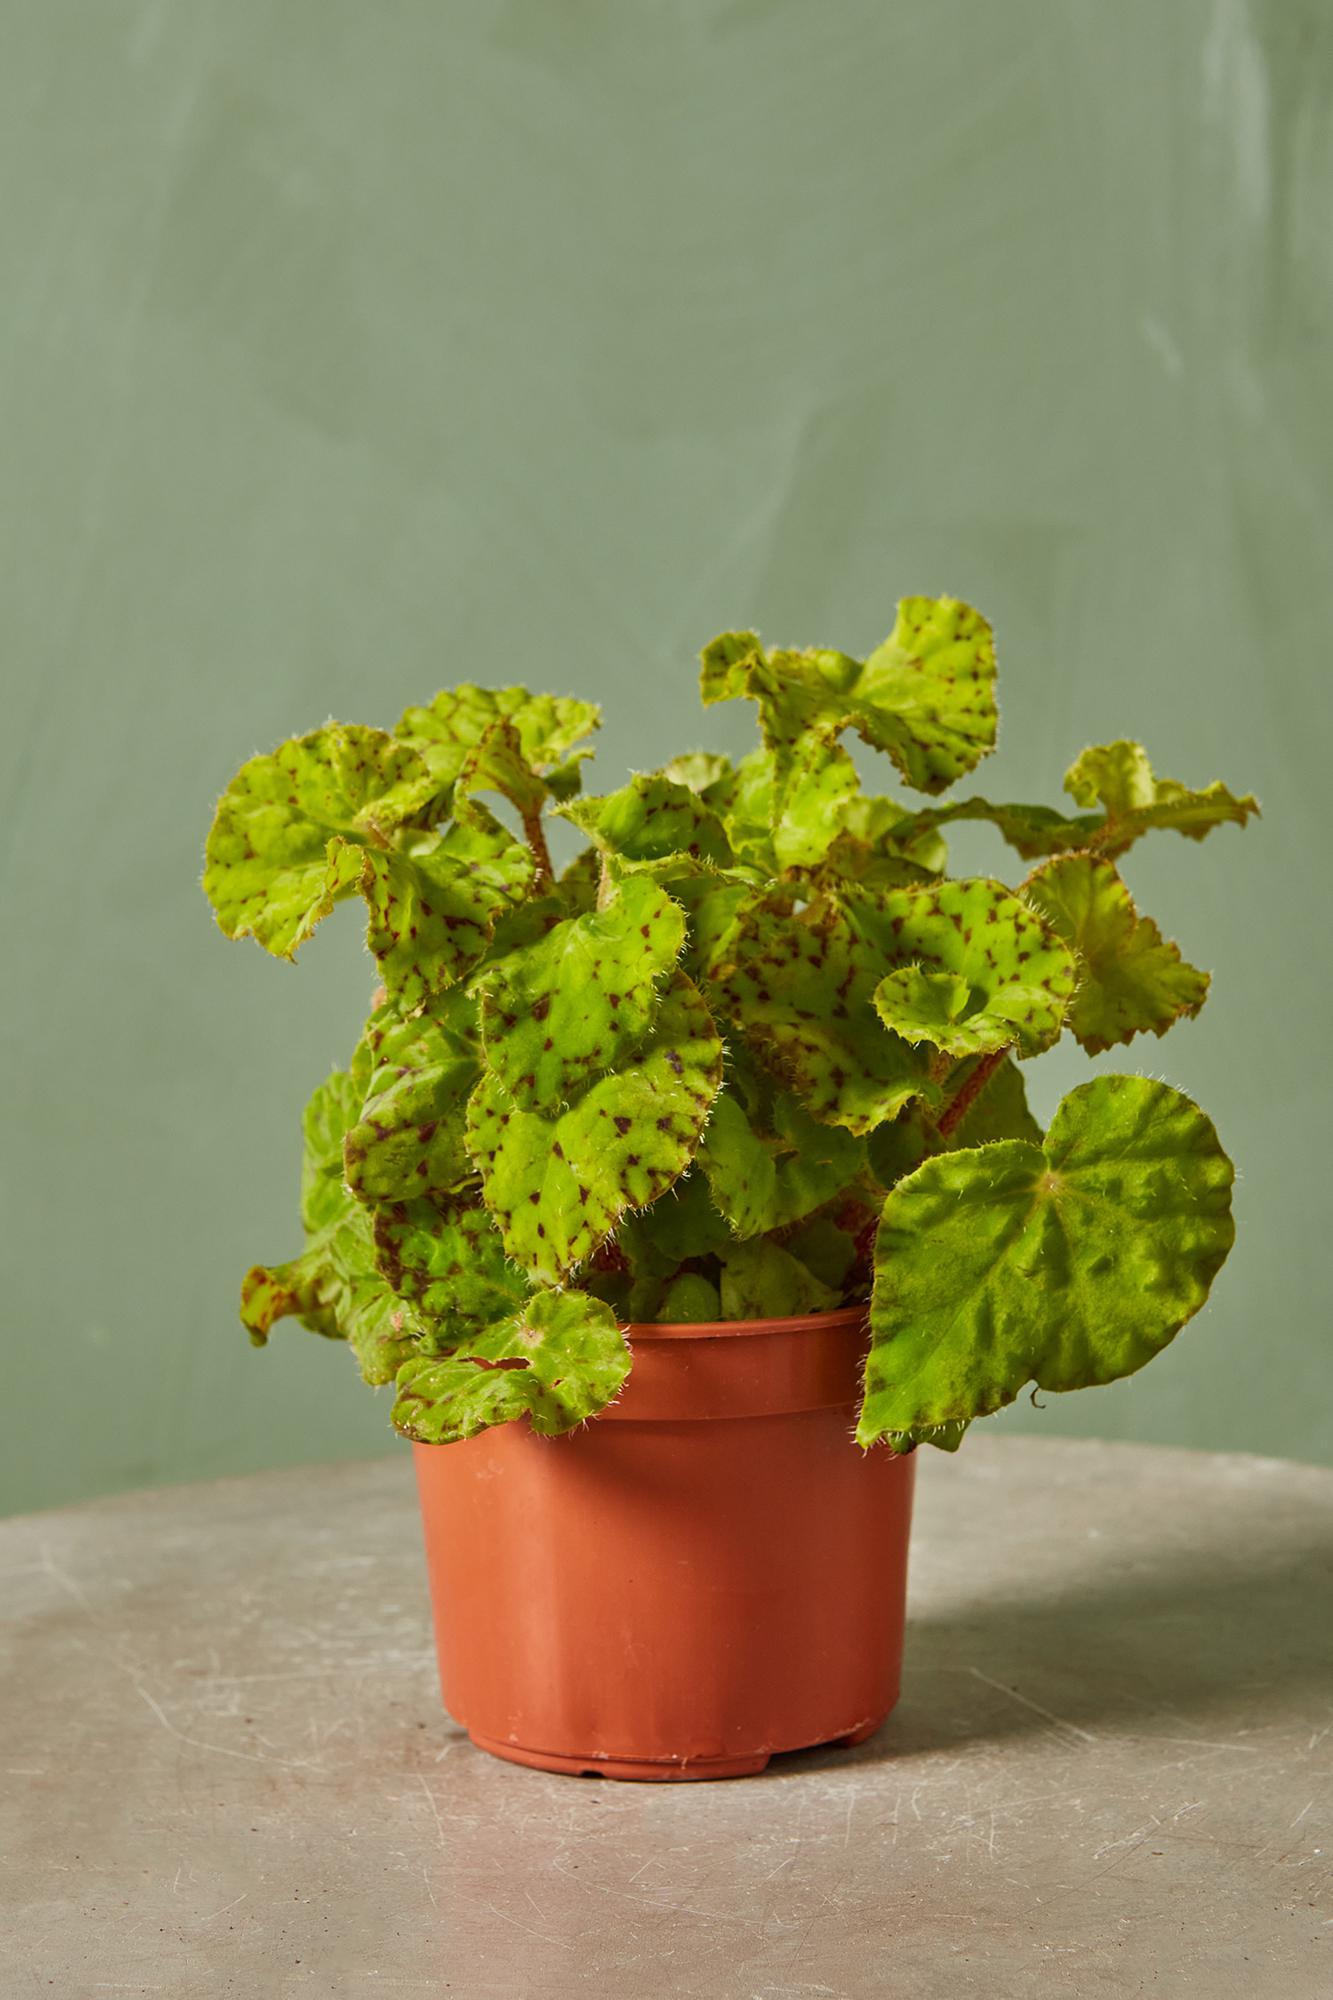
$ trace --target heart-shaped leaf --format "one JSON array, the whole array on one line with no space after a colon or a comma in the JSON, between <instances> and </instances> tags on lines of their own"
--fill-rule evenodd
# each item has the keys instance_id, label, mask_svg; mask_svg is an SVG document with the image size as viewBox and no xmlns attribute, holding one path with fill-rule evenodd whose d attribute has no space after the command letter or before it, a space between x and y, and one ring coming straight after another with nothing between
<instances>
[{"instance_id":1,"label":"heart-shaped leaf","mask_svg":"<svg viewBox=\"0 0 1333 2000\"><path fill-rule=\"evenodd\" d=\"M445 1357L420 1356L409 1361L399 1370L393 1422L400 1433L417 1442L440 1444L464 1440L495 1424L526 1416L539 1435L558 1436L596 1414L615 1398L628 1373L631 1358L615 1316L604 1303L583 1293L546 1291L534 1294L517 1312L469 1339Z\"/></svg>"},{"instance_id":2,"label":"heart-shaped leaf","mask_svg":"<svg viewBox=\"0 0 1333 2000\"><path fill-rule=\"evenodd\" d=\"M1083 853L1058 857L1033 873L1022 887L1026 897L1078 956L1082 978L1068 1018L1071 1031L1089 1053L1097 1053L1147 1030L1161 1036L1178 1018L1197 1015L1207 995L1210 976L1184 961L1177 946L1163 937L1155 922L1140 915L1113 863Z\"/></svg>"},{"instance_id":3,"label":"heart-shaped leaf","mask_svg":"<svg viewBox=\"0 0 1333 2000\"><path fill-rule=\"evenodd\" d=\"M1099 1076L1065 1096L1042 1147L1014 1139L928 1159L887 1195L878 1235L866 1396L857 1436L864 1445L886 1435L899 1446L926 1428L982 1416L1013 1400L1030 1380L1049 1391L1069 1390L1125 1377L1153 1357L1201 1306L1233 1240L1230 1199L1233 1170L1207 1117L1183 1094L1143 1077Z\"/></svg>"}]
</instances>

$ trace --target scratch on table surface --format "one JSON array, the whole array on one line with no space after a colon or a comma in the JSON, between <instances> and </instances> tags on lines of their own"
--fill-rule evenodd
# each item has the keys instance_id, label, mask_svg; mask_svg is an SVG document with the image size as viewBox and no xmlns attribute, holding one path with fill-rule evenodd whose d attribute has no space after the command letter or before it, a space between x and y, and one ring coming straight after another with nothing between
<instances>
[{"instance_id":1,"label":"scratch on table surface","mask_svg":"<svg viewBox=\"0 0 1333 2000\"><path fill-rule=\"evenodd\" d=\"M1095 1734L1062 1718L1018 1690L993 1679L974 1666L969 1665L964 1670L975 1678L994 1690L1008 1696L1058 1728L1064 1730L1089 1743L1094 1743L1099 1740Z\"/></svg>"},{"instance_id":2,"label":"scratch on table surface","mask_svg":"<svg viewBox=\"0 0 1333 2000\"><path fill-rule=\"evenodd\" d=\"M570 1940L564 1939L539 1931L534 1927L502 1911L492 1902L488 1902L486 1907L492 1914L522 1931L526 1934L548 1944L570 1950L573 1946Z\"/></svg>"},{"instance_id":3,"label":"scratch on table surface","mask_svg":"<svg viewBox=\"0 0 1333 2000\"><path fill-rule=\"evenodd\" d=\"M311 1759L293 1760L254 1753L208 1742L180 1730L166 1715L160 1705L144 1686L135 1679L131 1670L120 1661L114 1662L130 1679L134 1689L166 1731L181 1742L211 1753L267 1766L278 1766L289 1769L322 1770L323 1766Z\"/></svg>"}]
</instances>

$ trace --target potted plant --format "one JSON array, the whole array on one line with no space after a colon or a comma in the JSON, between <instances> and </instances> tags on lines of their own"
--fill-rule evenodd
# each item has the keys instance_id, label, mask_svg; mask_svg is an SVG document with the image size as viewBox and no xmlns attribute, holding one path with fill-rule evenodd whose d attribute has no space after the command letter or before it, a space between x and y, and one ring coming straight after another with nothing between
<instances>
[{"instance_id":1,"label":"potted plant","mask_svg":"<svg viewBox=\"0 0 1333 2000\"><path fill-rule=\"evenodd\" d=\"M1193 839L1258 811L1253 799L1158 778L1134 742L1085 749L1064 779L1073 810L965 798L916 808L862 789L845 735L886 753L904 785L937 796L968 774L996 741L994 640L978 612L947 597L902 601L891 636L863 662L833 650L774 651L749 632L725 633L702 651L703 701L753 700L762 741L743 759L693 752L595 797L580 782L598 710L577 699L463 684L404 714L393 731L332 723L247 762L219 801L203 882L223 931L289 959L338 901L362 896L381 987L349 1064L318 1086L305 1115L302 1255L245 1277L241 1317L258 1345L282 1315L349 1343L369 1384L395 1384L394 1426L415 1444L446 1703L478 1743L518 1762L626 1776L703 1777L759 1770L773 1751L870 1734L896 1698L913 1453L922 1441L953 1451L969 1425L1034 1385L1061 1392L1125 1377L1154 1356L1201 1306L1232 1241L1231 1166L1206 1115L1177 1090L1143 1075L1096 1075L1067 1094L1044 1135L1026 1105L1022 1065L1068 1032L1093 1053L1199 1012L1209 983L1135 906L1116 864L1142 834L1165 827ZM956 820L986 820L1031 868L1018 886L948 875L944 830ZM557 869L547 839L553 818L578 852Z\"/></svg>"}]
</instances>

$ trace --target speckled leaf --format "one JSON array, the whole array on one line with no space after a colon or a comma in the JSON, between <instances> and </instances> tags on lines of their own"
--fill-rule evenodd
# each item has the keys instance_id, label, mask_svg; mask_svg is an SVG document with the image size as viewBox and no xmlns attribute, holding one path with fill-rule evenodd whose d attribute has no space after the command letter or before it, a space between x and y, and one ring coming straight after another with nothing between
<instances>
[{"instance_id":1,"label":"speckled leaf","mask_svg":"<svg viewBox=\"0 0 1333 2000\"><path fill-rule=\"evenodd\" d=\"M391 1381L403 1360L414 1351L420 1327L409 1307L389 1287L375 1265L369 1216L348 1200L346 1217L315 1236L300 1257L277 1267L254 1266L242 1286L241 1315L255 1345L265 1345L272 1326L283 1317L296 1317L308 1330L349 1342L364 1378L372 1386Z\"/></svg>"},{"instance_id":2,"label":"speckled leaf","mask_svg":"<svg viewBox=\"0 0 1333 2000\"><path fill-rule=\"evenodd\" d=\"M375 1384L390 1380L421 1329L410 1308L394 1295L376 1268L369 1218L342 1184L342 1142L359 1106L362 1085L354 1063L354 1073L336 1072L315 1091L305 1111L305 1151L302 1170L302 1209L307 1238L304 1254L276 1267L255 1266L247 1275L242 1286L241 1316L255 1345L263 1345L279 1318L294 1316L311 1331L350 1342L366 1380Z\"/></svg>"},{"instance_id":3,"label":"speckled leaf","mask_svg":"<svg viewBox=\"0 0 1333 2000\"><path fill-rule=\"evenodd\" d=\"M871 897L839 898L825 894L814 897L800 912L791 912L781 894L757 898L739 918L729 964L719 967L715 988L722 1006L772 1073L803 1098L814 1118L862 1134L896 1113L916 1095L931 1095L926 1056L882 1024L870 1002L885 967L885 920Z\"/></svg>"},{"instance_id":4,"label":"speckled leaf","mask_svg":"<svg viewBox=\"0 0 1333 2000\"><path fill-rule=\"evenodd\" d=\"M415 1200L381 1209L374 1218L374 1244L378 1267L395 1292L409 1303L426 1328L425 1346L447 1345L507 1314L523 1303L531 1289L525 1276L505 1255L503 1244L488 1214L474 1200L438 1203Z\"/></svg>"},{"instance_id":5,"label":"speckled leaf","mask_svg":"<svg viewBox=\"0 0 1333 2000\"><path fill-rule=\"evenodd\" d=\"M762 655L761 641L754 632L728 632L718 636L701 650L700 696L704 706L743 697L747 692L746 677L751 663Z\"/></svg>"},{"instance_id":6,"label":"speckled leaf","mask_svg":"<svg viewBox=\"0 0 1333 2000\"><path fill-rule=\"evenodd\" d=\"M839 1303L839 1293L825 1283L781 1245L763 1236L729 1244L720 1254L721 1270L720 1293L723 1318L731 1319L792 1317L831 1309Z\"/></svg>"},{"instance_id":7,"label":"speckled leaf","mask_svg":"<svg viewBox=\"0 0 1333 2000\"><path fill-rule=\"evenodd\" d=\"M598 848L630 864L683 856L724 866L733 858L721 821L694 790L659 773L637 775L618 792L579 800L562 808L562 814L590 836Z\"/></svg>"},{"instance_id":8,"label":"speckled leaf","mask_svg":"<svg viewBox=\"0 0 1333 2000\"><path fill-rule=\"evenodd\" d=\"M395 851L365 850L361 885L369 910L367 946L376 958L389 995L405 1013L419 1007L460 980L487 947L495 921L506 908L519 901L534 881L533 856L476 801L467 801L466 814L445 831L416 833Z\"/></svg>"},{"instance_id":9,"label":"speckled leaf","mask_svg":"<svg viewBox=\"0 0 1333 2000\"><path fill-rule=\"evenodd\" d=\"M246 762L221 798L207 842L203 885L224 933L236 939L250 934L273 955L291 958L325 914L358 887L361 843L384 840L428 800L433 788L429 770L414 753L378 730L332 724Z\"/></svg>"},{"instance_id":10,"label":"speckled leaf","mask_svg":"<svg viewBox=\"0 0 1333 2000\"><path fill-rule=\"evenodd\" d=\"M867 744L888 752L906 782L923 791L939 792L958 780L994 747L996 729L994 645L989 625L975 610L953 598L902 599L892 635L863 663L833 649L769 653L751 661L745 675L745 690L758 700L765 741L782 766L812 732L831 740L844 728L853 727Z\"/></svg>"},{"instance_id":11,"label":"speckled leaf","mask_svg":"<svg viewBox=\"0 0 1333 2000\"><path fill-rule=\"evenodd\" d=\"M859 796L859 780L850 756L840 745L813 734L794 747L785 764L777 796L772 837L775 856L781 868L809 867L824 860L839 832L843 814Z\"/></svg>"},{"instance_id":12,"label":"speckled leaf","mask_svg":"<svg viewBox=\"0 0 1333 2000\"><path fill-rule=\"evenodd\" d=\"M1077 983L1077 970L1071 950L1020 898L996 882L980 879L942 882L886 893L881 906L893 937L885 956L897 968L887 973L875 990L874 1003L885 1024L911 1043L925 1043L958 1057L1016 1046L1024 1056L1038 1053L1057 1041Z\"/></svg>"},{"instance_id":13,"label":"speckled leaf","mask_svg":"<svg viewBox=\"0 0 1333 2000\"><path fill-rule=\"evenodd\" d=\"M1154 828L1170 828L1192 839L1203 839L1215 826L1228 822L1242 825L1260 810L1252 795L1235 796L1219 780L1196 792L1172 780L1156 778L1146 753L1138 743L1122 740L1085 750L1065 774L1064 787L1076 803L1087 808L1100 803L1107 818L1091 843L1102 854L1113 857L1122 853L1144 832Z\"/></svg>"},{"instance_id":14,"label":"speckled leaf","mask_svg":"<svg viewBox=\"0 0 1333 2000\"><path fill-rule=\"evenodd\" d=\"M526 822L539 817L549 796L548 788L526 757L518 729L509 717L499 717L485 732L464 758L455 782L455 798L471 797L485 791L495 792L509 801Z\"/></svg>"},{"instance_id":15,"label":"speckled leaf","mask_svg":"<svg viewBox=\"0 0 1333 2000\"><path fill-rule=\"evenodd\" d=\"M478 1057L443 1020L426 1013L404 1020L389 1018L373 1026L369 1039L371 1067L364 1104L344 1143L344 1167L348 1187L366 1205L404 1201L454 1189L474 1172L464 1146L467 1101L479 1073Z\"/></svg>"},{"instance_id":16,"label":"speckled leaf","mask_svg":"<svg viewBox=\"0 0 1333 2000\"><path fill-rule=\"evenodd\" d=\"M416 1442L439 1444L463 1440L490 1426L526 1415L536 1433L557 1436L596 1414L616 1397L629 1371L630 1354L613 1313L604 1303L583 1293L546 1291L535 1294L515 1314L483 1330L444 1358L418 1357L400 1369L393 1421L399 1432Z\"/></svg>"},{"instance_id":17,"label":"speckled leaf","mask_svg":"<svg viewBox=\"0 0 1333 2000\"><path fill-rule=\"evenodd\" d=\"M1042 1148L1017 1139L931 1158L887 1195L877 1241L871 1351L858 1438L865 1445L884 1435L899 1445L924 1427L982 1416L1013 1400L1030 1380L1045 1390L1062 1391L1118 1379L1148 1362L1201 1306L1232 1242L1231 1168L1209 1120L1187 1097L1144 1077L1098 1076L1065 1096Z\"/></svg>"},{"instance_id":18,"label":"speckled leaf","mask_svg":"<svg viewBox=\"0 0 1333 2000\"><path fill-rule=\"evenodd\" d=\"M1207 995L1210 976L1184 961L1177 946L1164 938L1153 920L1140 916L1113 863L1083 854L1057 858L1032 874L1022 888L1025 895L1078 956L1082 979L1068 1020L1072 1032L1089 1053L1097 1053L1147 1030L1161 1036L1179 1017L1197 1014Z\"/></svg>"},{"instance_id":19,"label":"speckled leaf","mask_svg":"<svg viewBox=\"0 0 1333 2000\"><path fill-rule=\"evenodd\" d=\"M1096 813L1074 818L1039 804L993 804L979 796L938 807L927 807L907 817L894 828L894 841L914 855L918 850L914 844L938 833L938 829L952 822L972 821L992 824L1021 858L1030 859L1087 847L1104 825L1104 817Z\"/></svg>"},{"instance_id":20,"label":"speckled leaf","mask_svg":"<svg viewBox=\"0 0 1333 2000\"><path fill-rule=\"evenodd\" d=\"M482 1177L484 1197L511 1254L538 1280L556 1284L597 1249L626 1211L657 1201L692 1158L721 1078L721 1045L700 995L685 975L676 973L662 998L651 1034L612 1074L603 1074L563 1110L544 1115L520 1106L494 1070L485 1074L469 1108L469 1149Z\"/></svg>"},{"instance_id":21,"label":"speckled leaf","mask_svg":"<svg viewBox=\"0 0 1333 2000\"><path fill-rule=\"evenodd\" d=\"M741 759L733 768L710 783L701 796L722 821L736 859L772 875L778 868L772 837L777 781L774 755L762 746Z\"/></svg>"},{"instance_id":22,"label":"speckled leaf","mask_svg":"<svg viewBox=\"0 0 1333 2000\"><path fill-rule=\"evenodd\" d=\"M829 873L854 881L895 886L924 875L938 875L947 865L947 846L942 836L933 829L903 832L913 818L902 805L886 797L860 795L845 803L824 861Z\"/></svg>"},{"instance_id":23,"label":"speckled leaf","mask_svg":"<svg viewBox=\"0 0 1333 2000\"><path fill-rule=\"evenodd\" d=\"M771 1129L765 1134L756 1128L739 1097L728 1089L718 1096L699 1151L699 1161L711 1186L714 1201L738 1237L750 1237L795 1223L819 1208L858 1175L864 1165L864 1145L840 1127L817 1123L788 1093L776 1093L770 1108Z\"/></svg>"},{"instance_id":24,"label":"speckled leaf","mask_svg":"<svg viewBox=\"0 0 1333 2000\"><path fill-rule=\"evenodd\" d=\"M470 754L497 720L508 719L516 730L524 758L533 769L549 778L555 768L568 765L577 745L598 727L601 713L595 705L570 698L533 694L518 685L496 690L466 683L441 691L429 706L406 709L394 733L397 740L414 746L429 768L437 791L453 785Z\"/></svg>"},{"instance_id":25,"label":"speckled leaf","mask_svg":"<svg viewBox=\"0 0 1333 2000\"><path fill-rule=\"evenodd\" d=\"M647 1031L656 1010L661 986L678 958L685 935L684 912L654 881L630 876L606 909L563 921L538 942L500 962L481 983L481 1028L487 1061L519 1109L555 1109L592 1078L613 1068Z\"/></svg>"},{"instance_id":26,"label":"speckled leaf","mask_svg":"<svg viewBox=\"0 0 1333 2000\"><path fill-rule=\"evenodd\" d=\"M337 1069L314 1092L303 1113L304 1146L301 1182L301 1220L307 1233L314 1234L347 1214L349 1206L344 1180L343 1150L346 1133L357 1122L369 1073L368 1064L354 1062L352 1073Z\"/></svg>"}]
</instances>

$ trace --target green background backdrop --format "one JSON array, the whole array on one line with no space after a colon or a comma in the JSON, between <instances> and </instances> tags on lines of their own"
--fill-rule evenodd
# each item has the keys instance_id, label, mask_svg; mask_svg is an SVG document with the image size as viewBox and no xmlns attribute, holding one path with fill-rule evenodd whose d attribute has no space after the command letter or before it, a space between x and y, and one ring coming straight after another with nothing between
<instances>
[{"instance_id":1,"label":"green background backdrop","mask_svg":"<svg viewBox=\"0 0 1333 2000\"><path fill-rule=\"evenodd\" d=\"M5 935L12 955L6 1053L3 1508L24 1508L148 1482L390 1448L387 1399L361 1389L348 1357L291 1327L253 1356L234 1315L241 1270L295 1248L299 1110L312 1085L348 1053L372 982L351 908L287 968L218 936L196 884L211 803L242 758L330 715L384 724L452 678L519 679L603 700L602 784L689 744L741 744L749 714L696 711L693 653L721 625L756 623L771 640L866 649L886 633L898 594L949 589L982 606L998 629L1004 725L987 790L1050 797L1083 743L1139 733L1166 774L1257 790L1267 817L1199 847L1162 835L1131 857L1134 892L1216 981L1201 1019L1103 1062L1165 1074L1207 1105L1240 1165L1240 1244L1205 1315L1143 1377L996 1422L1329 1459L1327 1094L1318 1068L1332 975L1324 883L1333 514L1333 13L1318 0L853 0L652 5L650 0L281 0L9 0L0 93ZM1076 1048L1031 1073L1040 1112L1087 1068ZM1012 867L981 829L955 845L970 866Z\"/></svg>"}]
</instances>

